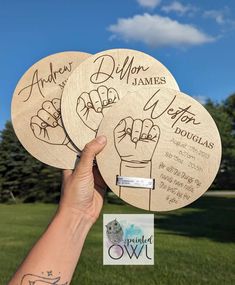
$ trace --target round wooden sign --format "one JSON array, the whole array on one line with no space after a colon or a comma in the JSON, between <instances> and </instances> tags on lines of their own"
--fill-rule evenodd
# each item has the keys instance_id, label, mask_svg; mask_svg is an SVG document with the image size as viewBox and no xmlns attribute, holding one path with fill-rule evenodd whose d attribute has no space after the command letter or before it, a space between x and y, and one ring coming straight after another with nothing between
<instances>
[{"instance_id":1,"label":"round wooden sign","mask_svg":"<svg viewBox=\"0 0 235 285\"><path fill-rule=\"evenodd\" d=\"M85 144L94 138L98 129L100 123L106 112L111 108L125 95L127 91L139 89L140 87L152 85L153 86L165 86L179 90L178 86L174 78L165 66L154 58L144 53L135 50L123 49L114 49L101 52L92 56L85 61L73 72L68 81L63 92L62 101L62 118L67 132L71 139L78 148L82 150Z\"/></svg>"},{"instance_id":2,"label":"round wooden sign","mask_svg":"<svg viewBox=\"0 0 235 285\"><path fill-rule=\"evenodd\" d=\"M100 125L97 135L105 135L108 141L106 147L97 157L98 166L102 176L109 187L122 199L130 204L143 209L154 211L168 211L183 207L191 203L202 195L209 187L213 181L219 168L221 157L221 143L220 136L215 123L210 115L202 105L192 98L178 91L166 88L150 87L129 94L123 98L105 116Z\"/></svg>"},{"instance_id":3,"label":"round wooden sign","mask_svg":"<svg viewBox=\"0 0 235 285\"><path fill-rule=\"evenodd\" d=\"M12 118L13 126L17 136L22 144L29 153L39 160L49 165L64 169L73 169L75 163L78 151L69 139L64 129L61 119L61 95L68 78L75 68L83 61L90 56L90 54L79 52L63 52L48 56L40 60L27 70L18 83L14 92L12 103Z\"/></svg>"}]
</instances>

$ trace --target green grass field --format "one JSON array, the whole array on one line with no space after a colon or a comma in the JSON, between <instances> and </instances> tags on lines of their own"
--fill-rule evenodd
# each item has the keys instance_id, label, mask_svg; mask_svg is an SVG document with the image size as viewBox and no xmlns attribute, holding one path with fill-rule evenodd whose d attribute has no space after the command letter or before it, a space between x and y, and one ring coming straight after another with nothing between
<instances>
[{"instance_id":1,"label":"green grass field","mask_svg":"<svg viewBox=\"0 0 235 285\"><path fill-rule=\"evenodd\" d=\"M89 234L78 266L72 284L92 285L97 284L111 285L168 284L217 284L224 285L235 284L235 197L202 197L198 201L187 207L173 212L155 215L155 266L102 266L102 215ZM18 205L0 205L0 285L5 285L29 249L46 227L56 209L56 205L44 204L20 204ZM144 211L125 205L105 204L103 213L143 213Z\"/></svg>"}]
</instances>

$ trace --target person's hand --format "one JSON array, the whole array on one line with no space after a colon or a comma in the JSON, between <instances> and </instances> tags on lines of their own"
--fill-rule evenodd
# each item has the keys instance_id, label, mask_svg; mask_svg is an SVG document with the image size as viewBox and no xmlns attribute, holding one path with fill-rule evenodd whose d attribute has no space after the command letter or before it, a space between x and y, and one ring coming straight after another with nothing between
<instances>
[{"instance_id":1,"label":"person's hand","mask_svg":"<svg viewBox=\"0 0 235 285\"><path fill-rule=\"evenodd\" d=\"M79 215L84 214L89 220L93 224L99 216L103 203L104 194L105 194L106 185L99 172L97 167L93 166L93 162L96 155L105 147L106 143L106 137L100 136L93 140L87 144L82 152L80 160L76 167L74 171L70 170L64 170L63 175L62 195L60 202L60 209L66 209L74 213Z\"/></svg>"},{"instance_id":2,"label":"person's hand","mask_svg":"<svg viewBox=\"0 0 235 285\"><path fill-rule=\"evenodd\" d=\"M113 88L108 88L105 86L99 86L97 90L93 90L88 93L87 92L83 92L79 97L77 101L77 105L76 110L78 115L86 126L92 130L92 131L97 132L100 123L103 118L105 112L114 104L119 100L119 97L117 91Z\"/></svg>"},{"instance_id":3,"label":"person's hand","mask_svg":"<svg viewBox=\"0 0 235 285\"><path fill-rule=\"evenodd\" d=\"M60 99L55 98L51 101L47 100L48 101L43 102L42 107L37 113L38 114L32 117L30 122L30 126L36 138L50 144L57 145L64 145L71 149L72 151L76 152L78 151L74 148L65 132L62 123L61 116Z\"/></svg>"},{"instance_id":4,"label":"person's hand","mask_svg":"<svg viewBox=\"0 0 235 285\"><path fill-rule=\"evenodd\" d=\"M138 119L132 120L134 119L130 117L128 117L122 120L121 120L114 130L114 140L116 149L122 161L137 163L145 163L151 160L157 145L159 139L160 133L160 128L156 125L149 119L142 120Z\"/></svg>"}]
</instances>

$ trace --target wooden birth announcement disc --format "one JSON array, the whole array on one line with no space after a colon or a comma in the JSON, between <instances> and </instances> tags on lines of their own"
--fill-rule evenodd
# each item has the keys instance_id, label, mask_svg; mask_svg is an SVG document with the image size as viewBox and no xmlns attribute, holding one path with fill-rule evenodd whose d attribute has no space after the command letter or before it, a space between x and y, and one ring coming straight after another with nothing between
<instances>
[{"instance_id":1,"label":"wooden birth announcement disc","mask_svg":"<svg viewBox=\"0 0 235 285\"><path fill-rule=\"evenodd\" d=\"M12 118L13 126L17 136L22 144L29 153L39 160L49 165L64 169L73 169L75 163L78 151L73 145L66 134L61 121L61 95L68 78L75 68L83 61L91 55L81 52L62 52L45 57L30 67L17 84L12 101Z\"/></svg>"},{"instance_id":2,"label":"wooden birth announcement disc","mask_svg":"<svg viewBox=\"0 0 235 285\"><path fill-rule=\"evenodd\" d=\"M202 195L209 187L213 181L219 168L221 157L221 143L220 136L215 123L210 115L202 105L192 98L178 91L165 88L149 87L127 95L114 106L112 110L107 113L101 123L97 135L105 135L108 141L106 147L97 157L98 166L102 176L109 187L122 199L130 204L143 209L154 211L168 211L183 207L191 203Z\"/></svg>"},{"instance_id":3,"label":"wooden birth announcement disc","mask_svg":"<svg viewBox=\"0 0 235 285\"><path fill-rule=\"evenodd\" d=\"M63 92L62 101L62 116L64 125L69 136L76 146L81 150L84 148L85 144L94 138L98 129L100 123L106 112L116 104L128 91L137 89L141 87L150 85L157 86L164 86L178 90L179 88L174 78L165 66L154 58L144 53L138 51L126 49L114 49L98 53L92 56L85 61L73 72L68 81Z\"/></svg>"}]
</instances>

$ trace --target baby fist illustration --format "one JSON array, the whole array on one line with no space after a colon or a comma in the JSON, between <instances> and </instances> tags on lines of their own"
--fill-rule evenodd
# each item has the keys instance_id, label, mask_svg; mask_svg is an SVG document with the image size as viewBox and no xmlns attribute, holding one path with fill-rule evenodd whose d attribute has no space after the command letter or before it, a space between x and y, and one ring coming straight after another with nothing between
<instances>
[{"instance_id":1,"label":"baby fist illustration","mask_svg":"<svg viewBox=\"0 0 235 285\"><path fill-rule=\"evenodd\" d=\"M95 132L97 132L100 123L106 111L114 104L119 100L119 96L117 92L114 88L108 88L105 86L99 86L97 90L93 90L88 93L87 92L83 92L79 97L77 101L77 106L76 110L78 115L86 126Z\"/></svg>"},{"instance_id":2,"label":"baby fist illustration","mask_svg":"<svg viewBox=\"0 0 235 285\"><path fill-rule=\"evenodd\" d=\"M37 113L38 114L31 118L30 125L35 137L40 140L50 144L57 145L65 145L72 150L76 152L76 151L70 142L63 128L61 118L60 99L55 98L51 101L47 100L48 101L43 102L42 107Z\"/></svg>"},{"instance_id":3,"label":"baby fist illustration","mask_svg":"<svg viewBox=\"0 0 235 285\"><path fill-rule=\"evenodd\" d=\"M159 127L152 122L152 120L148 119L143 120L135 119L128 117L119 122L119 123L114 130L114 140L116 149L122 161L134 163L146 163L151 161L153 155L160 137L160 131Z\"/></svg>"}]
</instances>

